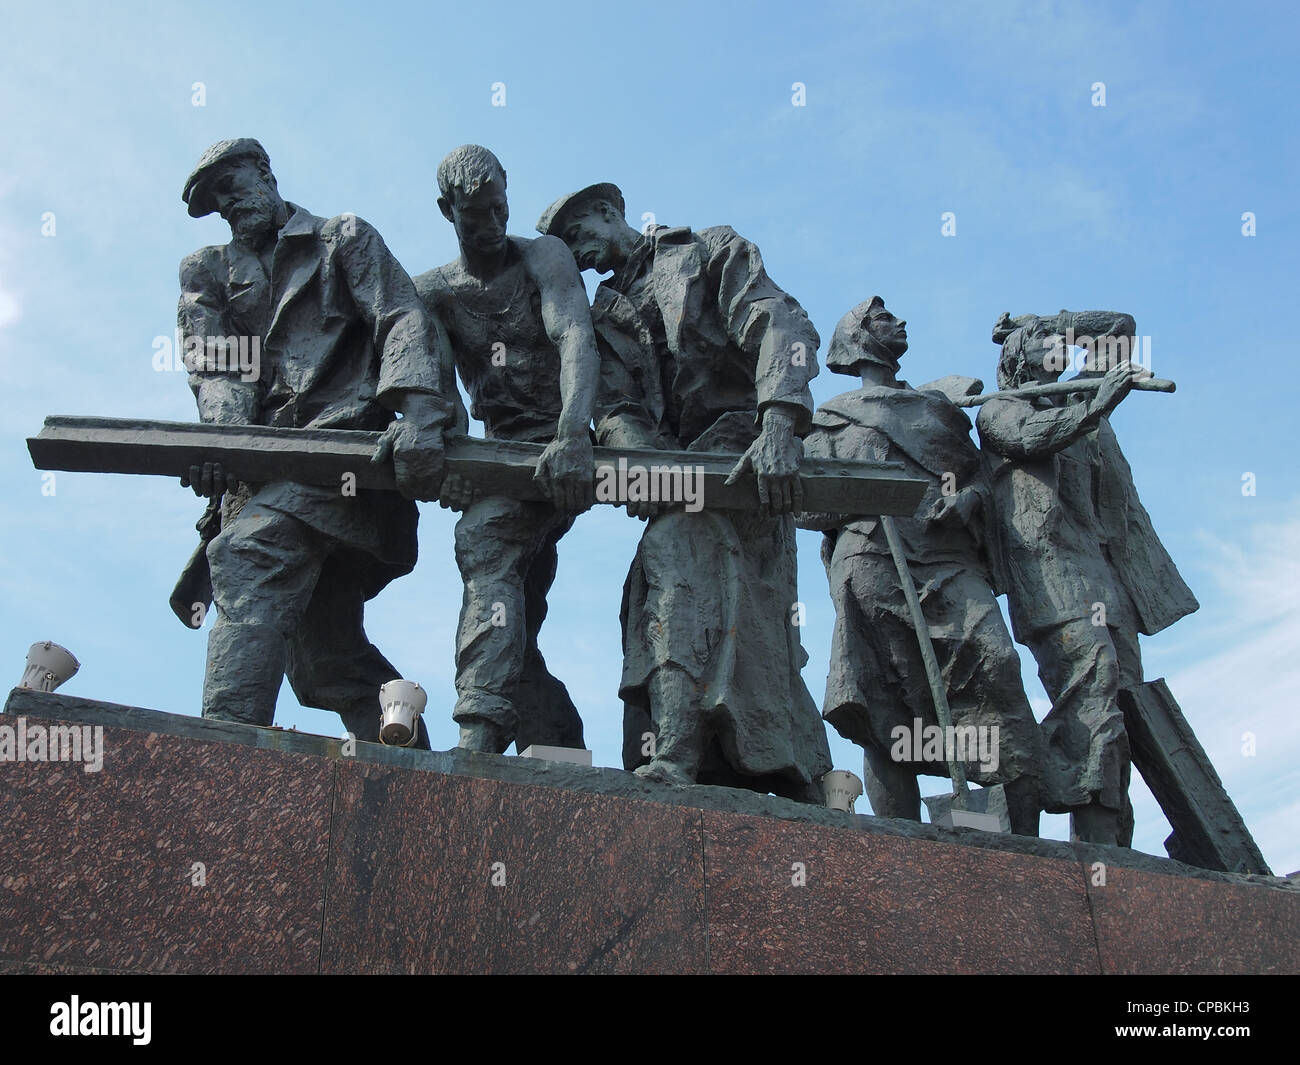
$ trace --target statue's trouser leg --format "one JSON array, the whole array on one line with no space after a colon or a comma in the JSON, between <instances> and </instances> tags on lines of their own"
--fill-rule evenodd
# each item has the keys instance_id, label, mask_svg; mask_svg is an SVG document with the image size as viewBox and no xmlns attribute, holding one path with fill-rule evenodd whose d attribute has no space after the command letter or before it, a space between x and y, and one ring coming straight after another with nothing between
<instances>
[{"instance_id":1,"label":"statue's trouser leg","mask_svg":"<svg viewBox=\"0 0 1300 1065\"><path fill-rule=\"evenodd\" d=\"M706 722L698 704L695 682L684 670L670 665L658 667L651 675L647 685L650 702L650 713L656 734L654 755L649 763L636 770L638 776L677 784L691 784L697 781L707 739Z\"/></svg>"},{"instance_id":2,"label":"statue's trouser leg","mask_svg":"<svg viewBox=\"0 0 1300 1065\"><path fill-rule=\"evenodd\" d=\"M1137 633L1139 624L1136 611L1132 606L1127 593L1122 593L1122 609L1120 613L1111 612L1109 620L1113 623L1110 628L1111 641L1116 650L1119 667L1121 688L1136 688L1144 682L1144 676ZM1123 805L1120 812L1117 834L1118 845L1131 848L1134 829L1134 813L1127 785L1132 774L1126 765Z\"/></svg>"},{"instance_id":3,"label":"statue's trouser leg","mask_svg":"<svg viewBox=\"0 0 1300 1065\"><path fill-rule=\"evenodd\" d=\"M648 763L651 757L651 748L654 737L653 723L648 707L640 703L625 700L623 723L624 736L622 749L624 769L630 771Z\"/></svg>"},{"instance_id":4,"label":"statue's trouser leg","mask_svg":"<svg viewBox=\"0 0 1300 1065\"><path fill-rule=\"evenodd\" d=\"M364 590L346 555L335 554L326 560L300 625L288 641L287 675L301 705L332 711L339 715L346 730L359 740L379 743L380 706L379 687L402 675L368 639L364 630ZM428 750L428 735L422 718L415 746Z\"/></svg>"},{"instance_id":5,"label":"statue's trouser leg","mask_svg":"<svg viewBox=\"0 0 1300 1065\"><path fill-rule=\"evenodd\" d=\"M1131 847L1135 826L1135 821L1132 803L1126 787L1123 805L1118 817L1116 831L1116 842L1119 847Z\"/></svg>"},{"instance_id":6,"label":"statue's trouser leg","mask_svg":"<svg viewBox=\"0 0 1300 1065\"><path fill-rule=\"evenodd\" d=\"M650 710L648 687L642 685L632 692L620 692L623 696L623 768L628 771L634 771L651 760L656 740L653 721ZM632 599L637 596L644 603L644 590L635 579L638 563L634 561L624 585L619 618L625 662L628 649L628 625Z\"/></svg>"},{"instance_id":7,"label":"statue's trouser leg","mask_svg":"<svg viewBox=\"0 0 1300 1065\"><path fill-rule=\"evenodd\" d=\"M887 751L869 743L864 749L864 787L874 815L920 821L921 796L917 776L910 766L894 761Z\"/></svg>"},{"instance_id":8,"label":"statue's trouser leg","mask_svg":"<svg viewBox=\"0 0 1300 1065\"><path fill-rule=\"evenodd\" d=\"M533 744L540 744L581 749L585 747L582 721L565 685L550 673L538 646L539 631L547 614L547 596L557 573L557 543L572 525L572 520L565 520L555 526L544 540L539 551L528 567L524 585L527 645L522 674L515 690L518 715L516 746L521 751Z\"/></svg>"},{"instance_id":9,"label":"statue's trouser leg","mask_svg":"<svg viewBox=\"0 0 1300 1065\"><path fill-rule=\"evenodd\" d=\"M324 552L319 536L299 520L252 504L239 513L209 545L207 551L217 614L209 639L202 712L205 717L268 726L273 723L276 700L288 660L287 641L303 617L320 573Z\"/></svg>"},{"instance_id":10,"label":"statue's trouser leg","mask_svg":"<svg viewBox=\"0 0 1300 1065\"><path fill-rule=\"evenodd\" d=\"M1118 844L1121 816L1127 794L1130 766L1128 740L1117 698L1120 676L1117 653L1106 625L1094 626L1089 619L1077 619L1034 637L1030 642L1044 687L1053 701L1053 708L1042 723L1047 769L1045 808L1052 810L1070 809L1074 834L1082 841Z\"/></svg>"},{"instance_id":11,"label":"statue's trouser leg","mask_svg":"<svg viewBox=\"0 0 1300 1065\"><path fill-rule=\"evenodd\" d=\"M828 543L824 543L822 553L836 614L825 700L827 719L838 733L863 748L864 789L874 816L920 821L921 797L916 767L910 762L895 760L888 745L895 723L912 729L919 704L909 703L906 687L876 664L882 661L905 676L915 676L920 705L929 705L930 699L915 633L909 620L889 610L906 611L906 603L891 557L864 555L835 558ZM886 718L883 707L897 706L897 715Z\"/></svg>"},{"instance_id":12,"label":"statue's trouser leg","mask_svg":"<svg viewBox=\"0 0 1300 1065\"><path fill-rule=\"evenodd\" d=\"M1037 777L1029 776L1022 776L1005 784L1004 790L1012 834L1035 836L1039 835L1041 805L1040 790L1040 783Z\"/></svg>"},{"instance_id":13,"label":"statue's trouser leg","mask_svg":"<svg viewBox=\"0 0 1300 1065\"><path fill-rule=\"evenodd\" d=\"M964 613L964 638L949 643L946 657L952 659L949 674L960 687L952 702L956 723L967 720L996 728L997 748L993 753L994 773L1000 770L1012 833L1037 837L1039 830L1043 760L1041 733L1024 690L1020 658L996 600L985 582L971 575L954 581L949 594L956 597L951 609ZM967 767L972 777L980 771L979 764ZM965 716L967 706L975 713L970 719Z\"/></svg>"},{"instance_id":14,"label":"statue's trouser leg","mask_svg":"<svg viewBox=\"0 0 1300 1065\"><path fill-rule=\"evenodd\" d=\"M473 504L458 521L455 532L455 554L465 588L456 643L456 686L458 697L453 717L462 727L462 746L505 751L519 731L519 709L515 700L528 652L528 623L525 585L530 565L546 545L556 527L572 520L546 504L524 503L500 497L490 497ZM490 741L484 744L482 736L466 739L466 731L490 733Z\"/></svg>"}]
</instances>

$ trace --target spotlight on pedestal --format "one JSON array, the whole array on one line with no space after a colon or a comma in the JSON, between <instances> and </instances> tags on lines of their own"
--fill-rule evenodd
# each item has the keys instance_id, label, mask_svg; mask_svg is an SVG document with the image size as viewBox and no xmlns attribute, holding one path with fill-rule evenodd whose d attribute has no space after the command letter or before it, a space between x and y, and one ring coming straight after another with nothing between
<instances>
[{"instance_id":1,"label":"spotlight on pedestal","mask_svg":"<svg viewBox=\"0 0 1300 1065\"><path fill-rule=\"evenodd\" d=\"M32 645L28 653L26 666L19 687L44 692L53 692L79 670L79 662L67 649L49 640Z\"/></svg>"},{"instance_id":2,"label":"spotlight on pedestal","mask_svg":"<svg viewBox=\"0 0 1300 1065\"><path fill-rule=\"evenodd\" d=\"M380 687L379 697L381 712L380 739L383 744L397 746L411 746L416 742L418 735L418 719L427 704L427 695L417 682L396 678Z\"/></svg>"},{"instance_id":3,"label":"spotlight on pedestal","mask_svg":"<svg viewBox=\"0 0 1300 1065\"><path fill-rule=\"evenodd\" d=\"M849 771L833 770L824 775L822 779L826 797L827 808L853 813L856 799L863 794L863 781L855 774Z\"/></svg>"}]
</instances>

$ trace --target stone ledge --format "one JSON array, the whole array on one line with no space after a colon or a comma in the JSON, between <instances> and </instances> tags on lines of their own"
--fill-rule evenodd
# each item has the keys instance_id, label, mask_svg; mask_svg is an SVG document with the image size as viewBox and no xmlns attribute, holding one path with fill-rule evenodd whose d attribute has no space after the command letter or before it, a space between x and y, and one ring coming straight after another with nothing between
<instances>
[{"instance_id":1,"label":"stone ledge","mask_svg":"<svg viewBox=\"0 0 1300 1065\"><path fill-rule=\"evenodd\" d=\"M341 760L649 801L704 810L745 814L919 840L937 841L1091 864L1095 862L1169 875L1245 885L1263 886L1300 893L1300 881L1284 877L1237 874L1199 868L1165 857L1134 850L930 825L863 814L851 815L770 795L714 786L679 787L644 780L618 768L592 767L459 750L428 752L359 742L355 755L343 756L341 739L279 728L265 728L18 688L11 690L3 712L51 718Z\"/></svg>"}]
</instances>

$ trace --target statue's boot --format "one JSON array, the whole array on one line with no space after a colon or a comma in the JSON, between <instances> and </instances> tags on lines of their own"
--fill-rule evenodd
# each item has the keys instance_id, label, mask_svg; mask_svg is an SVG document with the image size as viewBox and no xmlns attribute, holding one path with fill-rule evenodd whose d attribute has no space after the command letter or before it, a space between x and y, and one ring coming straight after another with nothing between
<instances>
[{"instance_id":1,"label":"statue's boot","mask_svg":"<svg viewBox=\"0 0 1300 1065\"><path fill-rule=\"evenodd\" d=\"M897 818L920 822L921 817L921 796L917 775L909 765L896 762L882 749L869 745L864 748L864 787L874 815L880 817Z\"/></svg>"},{"instance_id":2,"label":"statue's boot","mask_svg":"<svg viewBox=\"0 0 1300 1065\"><path fill-rule=\"evenodd\" d=\"M1076 841L1115 846L1119 845L1120 813L1093 801L1085 806L1076 808L1071 813L1071 840Z\"/></svg>"},{"instance_id":3,"label":"statue's boot","mask_svg":"<svg viewBox=\"0 0 1300 1065\"><path fill-rule=\"evenodd\" d=\"M219 615L209 636L201 715L208 718L269 727L273 722L277 697L284 675L287 657L286 641L272 625L229 622Z\"/></svg>"},{"instance_id":4,"label":"statue's boot","mask_svg":"<svg viewBox=\"0 0 1300 1065\"><path fill-rule=\"evenodd\" d=\"M1040 784L1038 778L1028 775L1016 778L1003 786L1012 833L1024 836L1038 836L1041 807Z\"/></svg>"},{"instance_id":5,"label":"statue's boot","mask_svg":"<svg viewBox=\"0 0 1300 1065\"><path fill-rule=\"evenodd\" d=\"M500 754L506 750L512 741L502 728L486 718L468 717L459 719L460 731L458 748L466 750Z\"/></svg>"},{"instance_id":6,"label":"statue's boot","mask_svg":"<svg viewBox=\"0 0 1300 1065\"><path fill-rule=\"evenodd\" d=\"M818 779L803 783L795 783L787 781L774 781L771 790L777 795L801 803L823 807L826 803L825 789L822 780Z\"/></svg>"}]
</instances>

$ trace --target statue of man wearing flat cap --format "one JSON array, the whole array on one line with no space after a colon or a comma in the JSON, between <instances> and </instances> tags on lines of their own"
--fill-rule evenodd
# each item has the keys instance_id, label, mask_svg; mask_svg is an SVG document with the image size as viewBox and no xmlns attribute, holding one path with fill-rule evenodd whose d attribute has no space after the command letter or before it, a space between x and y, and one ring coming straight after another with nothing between
<instances>
[{"instance_id":1,"label":"statue of man wearing flat cap","mask_svg":"<svg viewBox=\"0 0 1300 1065\"><path fill-rule=\"evenodd\" d=\"M1022 685L1019 658L995 598L990 491L967 417L942 387L954 378L913 388L896 376L908 344L906 326L876 296L849 311L837 325L825 362L832 371L860 377L863 387L838 395L818 408L805 444L809 457L899 464L929 486L914 516L894 518L911 579L919 594L927 631L917 633L880 519L806 514L795 518L802 527L825 531L822 553L836 615L823 715L841 735L864 748L866 789L875 815L920 820L919 774L948 775L947 759L926 754L919 739L940 727L919 640L931 642L955 726L969 736L990 737L978 756L971 743L967 777L984 785L1004 784L1013 833L1038 835L1041 738Z\"/></svg>"},{"instance_id":2,"label":"statue of man wearing flat cap","mask_svg":"<svg viewBox=\"0 0 1300 1065\"><path fill-rule=\"evenodd\" d=\"M802 307L767 276L757 247L726 226L703 229L656 227L643 234L626 225L622 192L602 182L556 201L541 217L537 229L564 239L580 268L614 272L599 287L591 310L602 361L595 423L598 442L609 446L725 452L738 456L732 477L753 471L762 507L753 511L687 510L679 503L628 502L628 512L649 520L625 585L622 612L624 664L620 693L625 706L624 764L646 778L677 784L717 784L772 792L802 801L821 801L821 778L831 767L824 725L799 673L807 658L800 643L793 511L801 509L800 440L810 429L818 336Z\"/></svg>"},{"instance_id":3,"label":"statue of man wearing flat cap","mask_svg":"<svg viewBox=\"0 0 1300 1065\"><path fill-rule=\"evenodd\" d=\"M520 753L533 744L583 749L583 725L564 684L550 673L537 643L558 561L557 543L594 499L591 423L598 371L598 356L585 289L568 249L556 237L526 238L507 235L506 174L496 155L479 145L464 145L447 154L438 168L439 210L454 225L461 253L456 260L416 276L415 285L428 310L446 324L457 368L471 398L471 414L483 422L486 439L545 443L535 476L550 502L523 501L503 496L481 496L476 486L450 476L441 503L462 512L455 531L455 554L465 587L456 642L456 719L462 748L501 754L513 742Z\"/></svg>"},{"instance_id":4,"label":"statue of man wearing flat cap","mask_svg":"<svg viewBox=\"0 0 1300 1065\"><path fill-rule=\"evenodd\" d=\"M206 557L217 614L209 639L203 698L204 717L271 726L278 692L285 674L302 705L335 711L356 739L379 740L378 687L402 675L367 639L363 626L364 604L395 578L411 571L416 559L417 499L436 499L443 476L443 436L465 426L445 336L419 300L412 282L372 226L352 214L323 219L280 197L266 151L256 140L241 138L212 145L186 181L182 197L192 217L218 213L230 224L231 242L198 250L181 261L178 319L183 338L201 338L187 363L202 422L383 431L376 461L391 455L400 492L302 485L291 480L236 485L216 463L192 467L186 484L220 505L220 532L208 543ZM260 353L255 361L226 358L233 341ZM424 725L413 742L428 747Z\"/></svg>"}]
</instances>

